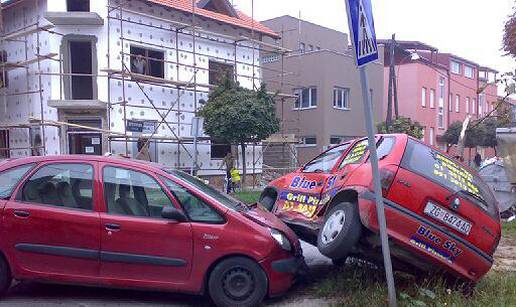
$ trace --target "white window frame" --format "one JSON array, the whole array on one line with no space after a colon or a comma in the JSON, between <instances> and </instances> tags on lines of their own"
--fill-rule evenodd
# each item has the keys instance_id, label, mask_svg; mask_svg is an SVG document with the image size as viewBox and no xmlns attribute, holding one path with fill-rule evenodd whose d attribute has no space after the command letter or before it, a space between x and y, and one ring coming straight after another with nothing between
<instances>
[{"instance_id":1,"label":"white window frame","mask_svg":"<svg viewBox=\"0 0 516 307\"><path fill-rule=\"evenodd\" d=\"M430 108L435 108L435 89L430 88L432 89L430 89L429 98L429 104Z\"/></svg>"},{"instance_id":2,"label":"white window frame","mask_svg":"<svg viewBox=\"0 0 516 307\"><path fill-rule=\"evenodd\" d=\"M470 97L466 97L465 108L466 114L469 114L470 110Z\"/></svg>"},{"instance_id":3,"label":"white window frame","mask_svg":"<svg viewBox=\"0 0 516 307\"><path fill-rule=\"evenodd\" d=\"M441 129L445 128L444 127L444 107L441 107L441 105L438 109L438 127Z\"/></svg>"},{"instance_id":4,"label":"white window frame","mask_svg":"<svg viewBox=\"0 0 516 307\"><path fill-rule=\"evenodd\" d=\"M429 132L429 143L432 147L434 144L434 128L432 127L430 127Z\"/></svg>"},{"instance_id":5,"label":"white window frame","mask_svg":"<svg viewBox=\"0 0 516 307\"><path fill-rule=\"evenodd\" d=\"M448 111L449 112L451 113L453 110L453 94L451 93L449 93Z\"/></svg>"},{"instance_id":6,"label":"white window frame","mask_svg":"<svg viewBox=\"0 0 516 307\"><path fill-rule=\"evenodd\" d=\"M317 94L315 94L316 97L314 102L313 97L313 91L317 92L317 87L313 86L311 87L307 87L294 89L294 95L298 96L294 102L294 105L293 109L296 110L304 110L313 109L317 107ZM308 96L309 94L308 101L309 105L308 107L304 107L302 106L303 96L303 90L305 90L308 89ZM296 101L300 101L297 107L296 106Z\"/></svg>"},{"instance_id":7,"label":"white window frame","mask_svg":"<svg viewBox=\"0 0 516 307\"><path fill-rule=\"evenodd\" d=\"M301 136L299 139L299 144L297 144L297 147L316 147L317 145L317 138L318 137L310 135L312 136ZM313 144L311 143L307 144L306 141L307 138L311 138L315 139L315 143Z\"/></svg>"},{"instance_id":8,"label":"white window frame","mask_svg":"<svg viewBox=\"0 0 516 307\"><path fill-rule=\"evenodd\" d=\"M426 98L427 94L426 96L427 89L426 87L422 87L421 94L421 105L422 107L426 107Z\"/></svg>"},{"instance_id":9,"label":"white window frame","mask_svg":"<svg viewBox=\"0 0 516 307\"><path fill-rule=\"evenodd\" d=\"M346 138L343 136L335 135L331 135L329 139L329 142L330 146L333 146L341 144L344 140ZM339 140L339 142L337 143L332 143L331 140L333 138L338 138Z\"/></svg>"},{"instance_id":10,"label":"white window frame","mask_svg":"<svg viewBox=\"0 0 516 307\"><path fill-rule=\"evenodd\" d=\"M455 74L461 74L461 63L456 61L451 60L450 63L450 71Z\"/></svg>"},{"instance_id":11,"label":"white window frame","mask_svg":"<svg viewBox=\"0 0 516 307\"><path fill-rule=\"evenodd\" d=\"M350 95L350 89L348 88L341 87L335 86L333 90L333 108L341 110L350 110L350 99L349 101ZM340 95L342 105L339 106L339 104L338 99Z\"/></svg>"},{"instance_id":12,"label":"white window frame","mask_svg":"<svg viewBox=\"0 0 516 307\"><path fill-rule=\"evenodd\" d=\"M476 110L476 100L477 99L473 98L471 104L471 112L472 114L476 114L477 113Z\"/></svg>"},{"instance_id":13,"label":"white window frame","mask_svg":"<svg viewBox=\"0 0 516 307\"><path fill-rule=\"evenodd\" d=\"M458 113L460 112L460 95L457 94L455 98L456 98L455 101L455 112Z\"/></svg>"}]
</instances>

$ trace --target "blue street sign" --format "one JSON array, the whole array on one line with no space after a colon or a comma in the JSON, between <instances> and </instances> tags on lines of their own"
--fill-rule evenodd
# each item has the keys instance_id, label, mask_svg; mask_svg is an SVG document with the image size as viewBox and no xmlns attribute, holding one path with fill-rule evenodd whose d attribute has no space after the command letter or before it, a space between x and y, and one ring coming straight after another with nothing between
<instances>
[{"instance_id":1,"label":"blue street sign","mask_svg":"<svg viewBox=\"0 0 516 307\"><path fill-rule=\"evenodd\" d=\"M372 11L371 0L348 0L349 5L347 5L349 26L351 32L350 34L355 51L357 65L361 66L378 59L378 51Z\"/></svg>"}]
</instances>

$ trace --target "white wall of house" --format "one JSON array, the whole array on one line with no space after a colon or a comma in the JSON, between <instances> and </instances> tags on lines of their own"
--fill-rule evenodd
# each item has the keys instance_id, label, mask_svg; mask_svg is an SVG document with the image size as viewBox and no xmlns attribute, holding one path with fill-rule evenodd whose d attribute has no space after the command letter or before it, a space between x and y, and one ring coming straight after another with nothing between
<instances>
[{"instance_id":1,"label":"white wall of house","mask_svg":"<svg viewBox=\"0 0 516 307\"><path fill-rule=\"evenodd\" d=\"M108 18L108 0L90 1L90 11L98 13L104 20L104 25L95 26L79 25L56 26L51 30L63 35L40 32L41 54L56 53L60 56L62 39L68 35L91 35L96 37L98 99L106 103L110 101L113 105L109 113L109 127L112 131L124 133L124 111L120 103L124 97L122 88L125 84L125 99L130 106L126 106L127 119L161 122L161 117L154 109L136 107L141 106L152 107L150 103L134 81L107 79L105 69L122 70L122 43L125 55L123 60L126 66L131 67L129 54L131 46L143 47L164 52L164 79L178 81L193 82L194 68L176 64L194 65L192 36L188 34L178 34L179 55L176 51L176 35L172 24L161 20L124 12L122 16L125 21L121 25L119 10L113 9L110 14L114 19ZM201 107L199 100L207 100L207 93L184 90L140 82L145 92L163 115L173 105L173 109L166 118L172 130L165 123L158 126L157 135L165 137L189 137L195 109ZM226 38L203 34L195 39L196 53L196 65L200 68L196 76L197 89L207 91L207 87L201 86L209 83L207 67L210 59L234 65L235 49ZM39 93L27 95L8 96L0 104L0 125L27 122L29 116L39 118L40 102ZM193 145L185 144L186 149L176 143L158 143L157 148L158 162L180 168L189 168L192 163ZM185 23L189 22L191 15L140 0L122 1L127 9L158 17ZM27 16L25 24L37 22L33 1L25 1L4 12L5 33L24 27L23 13ZM243 87L253 88L253 57L258 66L258 49L238 47L236 51L237 65L238 81ZM58 100L64 98L63 85L59 76L42 75L44 115L45 119L58 120L57 110L47 106L47 99ZM221 159L211 159L209 140L198 143L200 174L205 175L219 174ZM242 35L251 36L250 31L197 17L202 29L234 36ZM47 154L66 153L66 148L61 148L59 128L47 127L45 131ZM26 91L26 69L17 69L9 72L9 93ZM0 49L8 52L7 61L12 62L25 60L24 42L4 42ZM27 129L10 129L10 148L29 147L30 143ZM46 0L40 0L40 16L46 11L55 12L66 12L66 0L53 0L48 2L48 10ZM29 66L29 90L38 90L37 63ZM59 73L61 64L57 61L46 60L41 62L41 71ZM36 33L27 37L29 59L35 57ZM125 155L125 141L112 141L111 152ZM256 146L255 153L257 172L261 172L261 148ZM251 171L253 164L253 147L247 147L247 166ZM12 150L10 155L14 157L30 155L30 150ZM128 153L134 155L136 145L130 144ZM110 0L112 6L118 6L118 0ZM260 77L260 70L255 67L255 76ZM40 23L49 23L41 18ZM122 30L124 41L120 40ZM260 81L254 81L258 87Z\"/></svg>"}]
</instances>

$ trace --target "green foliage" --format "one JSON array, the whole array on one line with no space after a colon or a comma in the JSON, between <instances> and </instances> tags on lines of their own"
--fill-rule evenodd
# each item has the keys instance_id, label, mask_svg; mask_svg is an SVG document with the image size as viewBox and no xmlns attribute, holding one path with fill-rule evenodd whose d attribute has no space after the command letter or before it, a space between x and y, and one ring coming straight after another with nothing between
<instances>
[{"instance_id":1,"label":"green foliage","mask_svg":"<svg viewBox=\"0 0 516 307\"><path fill-rule=\"evenodd\" d=\"M507 19L504 26L504 33L502 41L503 50L509 55L516 57L516 6L513 10L513 12Z\"/></svg>"},{"instance_id":2,"label":"green foliage","mask_svg":"<svg viewBox=\"0 0 516 307\"><path fill-rule=\"evenodd\" d=\"M457 144L459 139L460 134L462 127L462 122L458 121L454 121L456 122L451 123L448 128L445 132L440 138L440 141L445 143L448 144Z\"/></svg>"},{"instance_id":3,"label":"green foliage","mask_svg":"<svg viewBox=\"0 0 516 307\"><path fill-rule=\"evenodd\" d=\"M261 192L257 191L242 191L240 192L236 192L233 196L237 199L246 204L252 204L258 202Z\"/></svg>"},{"instance_id":4,"label":"green foliage","mask_svg":"<svg viewBox=\"0 0 516 307\"><path fill-rule=\"evenodd\" d=\"M417 279L410 275L395 271L396 288L398 296L398 303L400 307L439 306L472 307L495 306L513 306L514 298L514 284L516 284L516 273L491 271L481 279L470 295L464 294L463 287L459 285L455 286L451 285L441 276L437 275L422 279ZM313 286L318 295L331 299L333 306L386 306L387 290L384 271L380 268L377 269L360 263L349 263L328 275L322 280L317 281Z\"/></svg>"},{"instance_id":5,"label":"green foliage","mask_svg":"<svg viewBox=\"0 0 516 307\"><path fill-rule=\"evenodd\" d=\"M225 78L222 82L211 91L208 98L208 102L200 112L200 116L204 117L204 127L206 132L210 137L233 144L238 144L261 141L279 130L279 121L275 115L275 106L272 97L266 93L265 87L262 85L258 91L249 90L242 87L229 78Z\"/></svg>"},{"instance_id":6,"label":"green foliage","mask_svg":"<svg viewBox=\"0 0 516 307\"><path fill-rule=\"evenodd\" d=\"M423 127L419 122L415 121L414 122L409 118L400 116L398 119L393 120L390 127L386 127L386 122L383 122L378 125L378 133L404 133L412 136L420 140L423 136Z\"/></svg>"},{"instance_id":7,"label":"green foliage","mask_svg":"<svg viewBox=\"0 0 516 307\"><path fill-rule=\"evenodd\" d=\"M467 148L472 148L477 146L488 147L495 147L497 143L496 140L496 128L501 126L503 124L494 117L489 117L479 122L474 122L470 124L465 134L465 139L464 146ZM462 122L458 121L454 121L440 138L440 141L444 142L448 145L457 144L459 139L460 133L462 129Z\"/></svg>"},{"instance_id":8,"label":"green foliage","mask_svg":"<svg viewBox=\"0 0 516 307\"><path fill-rule=\"evenodd\" d=\"M204 128L207 134L213 139L231 144L237 144L241 146L242 152L243 175L242 182L244 184L246 180L246 168L245 151L246 143L253 143L260 142L279 130L279 120L275 114L275 105L272 97L267 94L264 84L256 91L244 88L226 76L209 94L208 101L198 115L204 117Z\"/></svg>"}]
</instances>

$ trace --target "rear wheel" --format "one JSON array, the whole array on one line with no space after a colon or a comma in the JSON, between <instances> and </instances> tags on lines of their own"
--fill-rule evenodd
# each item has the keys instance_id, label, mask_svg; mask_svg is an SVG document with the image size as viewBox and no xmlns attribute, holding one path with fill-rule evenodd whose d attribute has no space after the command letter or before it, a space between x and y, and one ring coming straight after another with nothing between
<instances>
[{"instance_id":1,"label":"rear wheel","mask_svg":"<svg viewBox=\"0 0 516 307\"><path fill-rule=\"evenodd\" d=\"M317 245L320 252L324 255L334 260L338 263L342 263L357 243L360 238L362 229L357 205L349 202L343 202L332 207L328 213L318 235Z\"/></svg>"},{"instance_id":2,"label":"rear wheel","mask_svg":"<svg viewBox=\"0 0 516 307\"><path fill-rule=\"evenodd\" d=\"M267 276L258 263L250 259L242 257L234 257L222 261L216 266L210 275L208 285L209 295L217 306L255 306L259 305L267 293L268 285Z\"/></svg>"},{"instance_id":3,"label":"rear wheel","mask_svg":"<svg viewBox=\"0 0 516 307\"><path fill-rule=\"evenodd\" d=\"M12 280L11 273L8 265L4 258L0 256L0 296L4 295L7 291L11 284Z\"/></svg>"}]
</instances>

